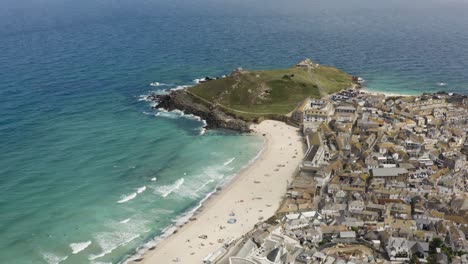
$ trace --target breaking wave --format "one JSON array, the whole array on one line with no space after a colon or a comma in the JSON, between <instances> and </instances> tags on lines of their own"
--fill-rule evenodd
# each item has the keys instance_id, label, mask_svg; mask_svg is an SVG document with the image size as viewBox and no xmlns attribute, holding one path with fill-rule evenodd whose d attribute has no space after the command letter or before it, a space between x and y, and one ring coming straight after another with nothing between
<instances>
[{"instance_id":1,"label":"breaking wave","mask_svg":"<svg viewBox=\"0 0 468 264\"><path fill-rule=\"evenodd\" d=\"M153 82L148 85L156 87L159 86L165 86L166 84L158 82Z\"/></svg>"},{"instance_id":2,"label":"breaking wave","mask_svg":"<svg viewBox=\"0 0 468 264\"><path fill-rule=\"evenodd\" d=\"M170 185L162 186L156 188L156 193L161 195L161 196L165 198L172 193L180 188L183 184L185 180L186 179L182 178L180 179L179 179L174 183Z\"/></svg>"},{"instance_id":3,"label":"breaking wave","mask_svg":"<svg viewBox=\"0 0 468 264\"><path fill-rule=\"evenodd\" d=\"M172 111L168 111L164 109L160 108L157 108L158 112L154 115L173 119L182 118L184 118L197 121L202 123L199 134L202 135L206 132L207 123L206 120L205 120L198 116L191 114L185 114L183 111L176 109Z\"/></svg>"},{"instance_id":4,"label":"breaking wave","mask_svg":"<svg viewBox=\"0 0 468 264\"><path fill-rule=\"evenodd\" d=\"M135 253L122 262L123 264L127 264L139 258L151 248L157 245L176 231L178 226L187 222L195 213L198 210L202 207L205 201L218 191L218 187L226 186L237 174L233 174L214 187L211 192L207 194L199 201L198 205L194 207L190 210L184 213L174 220L172 224L163 229L159 235L141 247L137 249ZM231 158L225 162L220 166L211 166L205 169L201 175L206 181L206 176L209 175L209 180L195 191L197 192L204 188L209 184L213 182L220 177L225 177L221 170L226 169L226 166L233 162L236 158ZM169 186L164 186L155 190L157 194L167 194L170 189L172 193L177 182ZM250 160L248 164L244 165L241 169L242 170L254 163L261 155L265 149L265 144L260 151L254 158ZM180 182L179 188L185 180L182 178L177 181ZM185 186L189 189L194 186ZM161 192L165 190L165 193Z\"/></svg>"},{"instance_id":5,"label":"breaking wave","mask_svg":"<svg viewBox=\"0 0 468 264\"><path fill-rule=\"evenodd\" d=\"M50 264L57 264L61 262L66 260L69 257L67 256L63 256L63 257L50 253L44 253L42 254L45 261Z\"/></svg>"},{"instance_id":6,"label":"breaking wave","mask_svg":"<svg viewBox=\"0 0 468 264\"><path fill-rule=\"evenodd\" d=\"M76 254L84 250L90 245L93 243L90 241L85 241L87 242L73 243L72 243L69 245L72 250L72 254Z\"/></svg>"},{"instance_id":7,"label":"breaking wave","mask_svg":"<svg viewBox=\"0 0 468 264\"><path fill-rule=\"evenodd\" d=\"M102 251L100 254L95 254L89 255L88 260L92 260L103 257L119 247L123 246L129 243L140 236L139 234L123 232L114 232L116 233L108 232L104 232L96 234L95 238Z\"/></svg>"},{"instance_id":8,"label":"breaking wave","mask_svg":"<svg viewBox=\"0 0 468 264\"><path fill-rule=\"evenodd\" d=\"M125 203L133 199L137 196L137 195L136 191L135 193L132 193L128 195L124 195L119 201L116 202L118 203Z\"/></svg>"},{"instance_id":9,"label":"breaking wave","mask_svg":"<svg viewBox=\"0 0 468 264\"><path fill-rule=\"evenodd\" d=\"M137 189L137 193L139 194L145 191L146 190L146 186L142 186L144 187L141 187Z\"/></svg>"},{"instance_id":10,"label":"breaking wave","mask_svg":"<svg viewBox=\"0 0 468 264\"><path fill-rule=\"evenodd\" d=\"M128 223L130 220L130 218L126 218L128 219L125 219L119 222L119 223L124 224Z\"/></svg>"},{"instance_id":11,"label":"breaking wave","mask_svg":"<svg viewBox=\"0 0 468 264\"><path fill-rule=\"evenodd\" d=\"M222 164L225 166L226 166L232 163L236 158L234 157L232 158Z\"/></svg>"}]
</instances>

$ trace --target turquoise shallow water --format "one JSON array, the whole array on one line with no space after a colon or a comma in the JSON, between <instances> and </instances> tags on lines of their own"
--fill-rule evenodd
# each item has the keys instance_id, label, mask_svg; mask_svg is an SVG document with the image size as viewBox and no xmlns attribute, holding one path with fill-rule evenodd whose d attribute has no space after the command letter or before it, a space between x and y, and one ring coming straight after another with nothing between
<instances>
[{"instance_id":1,"label":"turquoise shallow water","mask_svg":"<svg viewBox=\"0 0 468 264\"><path fill-rule=\"evenodd\" d=\"M49 116L47 122L41 122L28 128L28 137L14 145L24 149L2 155L2 175L15 175L2 183L2 218L0 251L2 262L22 263L47 261L51 263L68 256L66 263L86 263L92 260L115 262L172 223L179 214L193 207L219 184L234 174L257 154L262 144L261 139L251 136L238 135L225 131L210 131L200 137L201 122L189 117L181 117L176 113L164 113L158 118L148 109L145 113L129 109L119 104L119 97L108 94L101 97L102 103L96 104L87 115L82 107L79 115L72 119L69 114ZM90 242L91 244L83 252L71 254ZM93 98L94 102L100 101L98 96ZM29 254L20 254L25 249ZM145 102L143 108L149 108Z\"/></svg>"},{"instance_id":2,"label":"turquoise shallow water","mask_svg":"<svg viewBox=\"0 0 468 264\"><path fill-rule=\"evenodd\" d=\"M214 1L198 0L188 3L178 0L167 3L160 1L124 0L111 4L104 1L48 1L8 1L0 3L0 209L0 263L116 263L162 231L185 212L197 206L201 199L247 164L261 149L262 139L225 131L210 131L200 136L202 123L195 118L174 113L157 113L139 97L156 89L147 84L156 81L167 84L166 88L193 84L192 80L206 75L220 76L239 66L250 69L287 67L306 57L365 78L370 89L390 92L413 93L442 90L468 93L468 7L466 3L455 1L393 1L387 3L359 0L349 4L343 1L298 1L293 5L284 1L224 1L222 5Z\"/></svg>"}]
</instances>

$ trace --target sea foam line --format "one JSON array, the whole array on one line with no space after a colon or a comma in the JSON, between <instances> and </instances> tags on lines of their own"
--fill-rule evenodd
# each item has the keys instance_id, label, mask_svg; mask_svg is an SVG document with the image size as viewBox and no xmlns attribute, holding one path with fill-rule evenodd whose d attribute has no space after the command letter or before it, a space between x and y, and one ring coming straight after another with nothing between
<instances>
[{"instance_id":1,"label":"sea foam line","mask_svg":"<svg viewBox=\"0 0 468 264\"><path fill-rule=\"evenodd\" d=\"M69 257L67 256L61 257L51 253L44 253L42 254L45 261L50 264L58 264L63 261L64 261Z\"/></svg>"},{"instance_id":2,"label":"sea foam line","mask_svg":"<svg viewBox=\"0 0 468 264\"><path fill-rule=\"evenodd\" d=\"M135 198L136 198L137 194L135 191L134 193L128 194L130 195L125 195L118 201L116 202L119 203L125 203Z\"/></svg>"},{"instance_id":3,"label":"sea foam line","mask_svg":"<svg viewBox=\"0 0 468 264\"><path fill-rule=\"evenodd\" d=\"M235 174L231 177L226 178L226 180L215 187L214 190L209 193L202 199L200 201L197 206L186 212L181 214L172 224L166 227L156 236L141 247L136 249L134 254L120 263L123 264L127 264L131 262L136 259L141 258L151 248L156 246L171 235L172 235L177 228L177 224L178 225L185 223L191 218L192 218L196 211L200 209L206 201L213 195L218 192L218 189L223 187L227 185L247 168L257 161L261 156L265 150L267 146L266 140L265 140L262 148L257 155L253 158L245 165Z\"/></svg>"},{"instance_id":4,"label":"sea foam line","mask_svg":"<svg viewBox=\"0 0 468 264\"><path fill-rule=\"evenodd\" d=\"M142 187L137 188L136 192L132 193L131 194L122 196L121 199L116 203L125 203L137 197L137 195L142 193L146 190L146 186L142 186Z\"/></svg>"},{"instance_id":5,"label":"sea foam line","mask_svg":"<svg viewBox=\"0 0 468 264\"><path fill-rule=\"evenodd\" d=\"M165 198L172 193L180 188L183 184L185 180L184 178L179 178L181 179L175 180L177 181L170 185L162 186L159 187L155 190L164 198Z\"/></svg>"},{"instance_id":6,"label":"sea foam line","mask_svg":"<svg viewBox=\"0 0 468 264\"><path fill-rule=\"evenodd\" d=\"M157 245L174 233L178 226L187 222L191 218L192 218L196 211L202 207L204 202L217 192L217 187L212 192L208 193L195 207L188 211L184 213L174 220L172 224L162 229L159 235L158 235L148 242L139 248L136 249L134 254L120 263L122 264L128 264L134 260L139 258L145 254L149 249Z\"/></svg>"},{"instance_id":7,"label":"sea foam line","mask_svg":"<svg viewBox=\"0 0 468 264\"><path fill-rule=\"evenodd\" d=\"M109 254L116 249L129 243L140 236L139 234L125 233L105 233L99 236L98 236L96 240L97 240L99 245L103 251L99 254L93 255L95 254L91 255L88 256L88 260L94 260L102 257L108 254ZM117 242L116 244L112 244L112 242Z\"/></svg>"},{"instance_id":8,"label":"sea foam line","mask_svg":"<svg viewBox=\"0 0 468 264\"><path fill-rule=\"evenodd\" d=\"M119 222L119 223L124 224L128 223L130 220L130 218L126 218L128 219L125 219Z\"/></svg>"},{"instance_id":9,"label":"sea foam line","mask_svg":"<svg viewBox=\"0 0 468 264\"><path fill-rule=\"evenodd\" d=\"M222 164L225 166L226 166L232 163L236 158L234 157L232 158Z\"/></svg>"},{"instance_id":10,"label":"sea foam line","mask_svg":"<svg viewBox=\"0 0 468 264\"><path fill-rule=\"evenodd\" d=\"M145 191L146 190L146 186L142 186L144 187L141 187L137 189L137 193L139 194Z\"/></svg>"},{"instance_id":11,"label":"sea foam line","mask_svg":"<svg viewBox=\"0 0 468 264\"><path fill-rule=\"evenodd\" d=\"M154 115L169 118L174 118L172 119L179 118L185 118L198 121L202 123L200 130L199 135L201 135L205 134L207 125L207 121L198 116L191 114L185 114L185 112L177 109L170 111L161 108L157 108L158 112Z\"/></svg>"},{"instance_id":12,"label":"sea foam line","mask_svg":"<svg viewBox=\"0 0 468 264\"><path fill-rule=\"evenodd\" d=\"M92 241L85 241L87 242L72 243L69 245L72 250L72 254L76 254L84 250L90 245L92 244Z\"/></svg>"},{"instance_id":13,"label":"sea foam line","mask_svg":"<svg viewBox=\"0 0 468 264\"><path fill-rule=\"evenodd\" d=\"M177 109L174 110L169 112L164 109L160 108L157 108L158 112L154 115L157 116L162 116L171 118L180 117L184 117L190 119L196 120L202 122L202 125L200 129L200 135L203 135L206 131L207 122L200 117L192 114L186 114L182 111ZM153 108L157 106L158 102L154 102L154 99L150 97L153 94L161 94L159 95L167 94L171 91L183 90L193 86L194 85L181 85L170 89L153 91L149 94L140 95L139 97L139 101L143 101L150 102L150 106ZM176 116L165 114L161 114L163 113L172 113L176 114ZM159 85L167 85L162 83ZM200 79L196 79L193 81L198 80L202 80ZM146 114L148 113L143 112Z\"/></svg>"}]
</instances>

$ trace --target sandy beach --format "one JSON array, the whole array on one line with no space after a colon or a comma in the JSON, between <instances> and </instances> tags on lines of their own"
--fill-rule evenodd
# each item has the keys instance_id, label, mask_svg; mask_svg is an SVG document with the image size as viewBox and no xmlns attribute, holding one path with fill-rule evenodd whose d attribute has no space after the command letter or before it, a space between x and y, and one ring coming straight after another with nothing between
<instances>
[{"instance_id":1,"label":"sandy beach","mask_svg":"<svg viewBox=\"0 0 468 264\"><path fill-rule=\"evenodd\" d=\"M130 263L162 264L179 262L185 264L200 263L209 254L222 246L226 242L234 238L238 238L253 228L255 224L272 216L278 208L286 189L303 157L303 142L298 129L281 122L268 120L252 127L256 133L265 138L265 145L263 151L256 161L242 171L228 184L204 203L202 208L194 215L192 221L188 221L185 225L177 229L177 232L158 244L154 249L147 252L136 262ZM236 219L235 223L227 223L231 219Z\"/></svg>"},{"instance_id":2,"label":"sandy beach","mask_svg":"<svg viewBox=\"0 0 468 264\"><path fill-rule=\"evenodd\" d=\"M385 95L386 97L401 96L405 97L406 96L413 96L415 95L406 94L396 93L392 93L380 91L372 91L366 88L362 88L358 91L373 95Z\"/></svg>"}]
</instances>

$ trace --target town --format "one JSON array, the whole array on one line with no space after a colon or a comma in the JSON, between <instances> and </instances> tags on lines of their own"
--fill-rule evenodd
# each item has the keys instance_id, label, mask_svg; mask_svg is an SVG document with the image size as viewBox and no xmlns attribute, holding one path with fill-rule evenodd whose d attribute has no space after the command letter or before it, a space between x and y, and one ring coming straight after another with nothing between
<instances>
[{"instance_id":1,"label":"town","mask_svg":"<svg viewBox=\"0 0 468 264\"><path fill-rule=\"evenodd\" d=\"M258 223L254 229L235 241L231 241L206 257L203 263L256 264L302 264L407 263L468 263L468 165L467 161L468 147L466 136L468 129L468 96L442 92L417 96L393 96L365 92L353 87L320 99L308 98L301 102L292 114L289 121L301 129L307 151L295 178L289 185L282 203L276 214L270 218Z\"/></svg>"}]
</instances>

